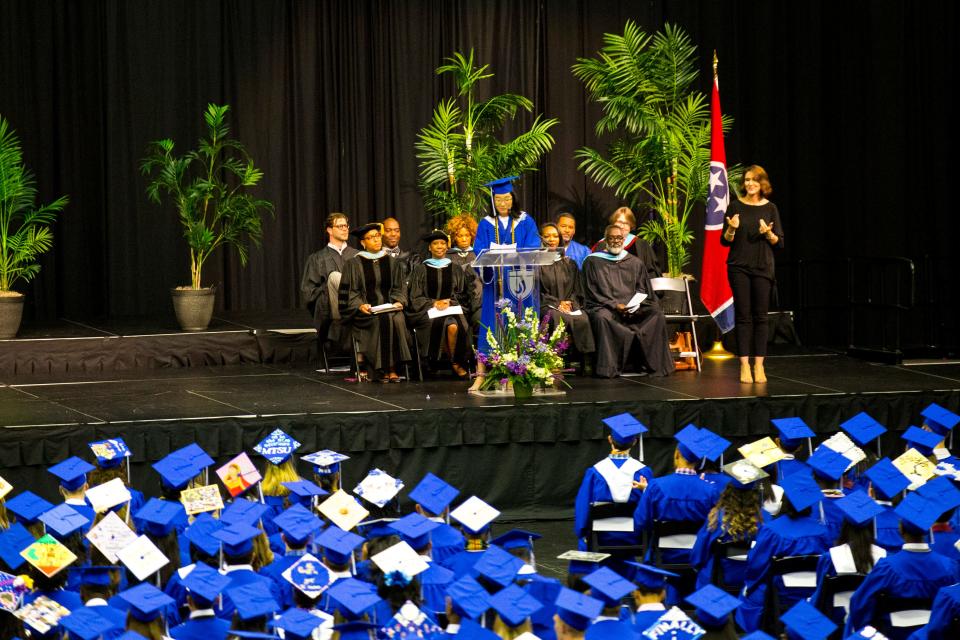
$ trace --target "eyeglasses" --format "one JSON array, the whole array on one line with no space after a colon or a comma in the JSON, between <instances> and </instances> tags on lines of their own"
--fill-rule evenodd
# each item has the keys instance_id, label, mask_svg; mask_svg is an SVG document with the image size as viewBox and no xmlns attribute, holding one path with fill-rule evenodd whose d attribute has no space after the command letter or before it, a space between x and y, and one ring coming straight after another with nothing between
<instances>
[{"instance_id":1,"label":"eyeglasses","mask_svg":"<svg viewBox=\"0 0 960 640\"><path fill-rule=\"evenodd\" d=\"M608 236L605 238L607 245L614 245L623 244L624 240L624 236Z\"/></svg>"},{"instance_id":2,"label":"eyeglasses","mask_svg":"<svg viewBox=\"0 0 960 640\"><path fill-rule=\"evenodd\" d=\"M333 228L342 229L348 229L350 228L348 224L342 223L344 224L340 224L332 225Z\"/></svg>"},{"instance_id":3,"label":"eyeglasses","mask_svg":"<svg viewBox=\"0 0 960 640\"><path fill-rule=\"evenodd\" d=\"M366 240L378 239L382 237L380 233L375 233L371 234L365 235L363 239Z\"/></svg>"}]
</instances>

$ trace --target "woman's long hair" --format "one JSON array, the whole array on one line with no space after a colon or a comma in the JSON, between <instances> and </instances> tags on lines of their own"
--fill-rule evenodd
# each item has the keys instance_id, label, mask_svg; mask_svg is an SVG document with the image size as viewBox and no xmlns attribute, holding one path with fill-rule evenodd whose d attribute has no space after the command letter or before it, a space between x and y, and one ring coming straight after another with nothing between
<instances>
[{"instance_id":1,"label":"woman's long hair","mask_svg":"<svg viewBox=\"0 0 960 640\"><path fill-rule=\"evenodd\" d=\"M162 616L158 617L150 622L143 622L136 619L128 614L126 626L126 630L138 633L149 640L164 640L165 636L164 632L165 630L164 620Z\"/></svg>"},{"instance_id":2,"label":"woman's long hair","mask_svg":"<svg viewBox=\"0 0 960 640\"><path fill-rule=\"evenodd\" d=\"M847 544L851 551L856 569L858 573L866 575L872 570L874 563L872 548L874 541L872 520L863 526L857 526L845 520L838 539L837 544Z\"/></svg>"},{"instance_id":3,"label":"woman's long hair","mask_svg":"<svg viewBox=\"0 0 960 640\"><path fill-rule=\"evenodd\" d=\"M301 479L294 466L293 458L292 457L277 465L271 463L267 463L261 484L262 491L265 496L280 496L285 497L289 495L290 491L287 487L283 486L283 482L295 482Z\"/></svg>"},{"instance_id":4,"label":"woman's long hair","mask_svg":"<svg viewBox=\"0 0 960 640\"><path fill-rule=\"evenodd\" d=\"M708 514L707 525L708 531L717 531L718 525L731 540L746 540L753 539L756 535L762 519L762 507L760 501L759 492L755 489L740 489L728 484L715 505Z\"/></svg>"},{"instance_id":5,"label":"woman's long hair","mask_svg":"<svg viewBox=\"0 0 960 640\"><path fill-rule=\"evenodd\" d=\"M493 623L492 631L503 640L512 640L527 632L533 633L531 618L527 618L523 623L516 627L510 627L498 614Z\"/></svg>"}]
</instances>

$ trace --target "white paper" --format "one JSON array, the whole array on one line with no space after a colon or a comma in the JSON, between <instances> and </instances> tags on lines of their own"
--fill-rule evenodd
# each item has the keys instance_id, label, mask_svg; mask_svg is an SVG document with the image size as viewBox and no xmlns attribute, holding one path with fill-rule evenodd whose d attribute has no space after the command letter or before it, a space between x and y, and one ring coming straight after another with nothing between
<instances>
[{"instance_id":1,"label":"white paper","mask_svg":"<svg viewBox=\"0 0 960 640\"><path fill-rule=\"evenodd\" d=\"M393 311L399 311L394 305L394 303L385 303L380 305L372 306L370 310L372 314L376 314Z\"/></svg>"},{"instance_id":2,"label":"white paper","mask_svg":"<svg viewBox=\"0 0 960 640\"><path fill-rule=\"evenodd\" d=\"M164 566L169 563L169 559L160 551L146 535L142 535L131 544L117 553L119 559L139 580L143 581Z\"/></svg>"},{"instance_id":3,"label":"white paper","mask_svg":"<svg viewBox=\"0 0 960 640\"><path fill-rule=\"evenodd\" d=\"M440 310L434 307L428 308L427 314L430 319L456 315L462 315L463 311L461 305L452 305L443 310Z\"/></svg>"},{"instance_id":4,"label":"white paper","mask_svg":"<svg viewBox=\"0 0 960 640\"><path fill-rule=\"evenodd\" d=\"M782 575L784 586L788 588L814 588L817 586L816 577L816 572L810 571L800 571L798 572L786 573Z\"/></svg>"},{"instance_id":5,"label":"white paper","mask_svg":"<svg viewBox=\"0 0 960 640\"><path fill-rule=\"evenodd\" d=\"M110 512L94 527L87 533L86 538L112 563L118 563L118 552L136 541L137 536L121 518L114 512Z\"/></svg>"},{"instance_id":6,"label":"white paper","mask_svg":"<svg viewBox=\"0 0 960 640\"><path fill-rule=\"evenodd\" d=\"M114 478L113 480L89 489L85 492L85 496L97 513L101 513L119 504L130 501L131 495L129 491L124 484L122 478Z\"/></svg>"},{"instance_id":7,"label":"white paper","mask_svg":"<svg viewBox=\"0 0 960 640\"><path fill-rule=\"evenodd\" d=\"M488 253L508 253L515 252L517 247L516 243L512 244L503 244L491 243L487 252Z\"/></svg>"},{"instance_id":8,"label":"white paper","mask_svg":"<svg viewBox=\"0 0 960 640\"><path fill-rule=\"evenodd\" d=\"M634 295L626 305L627 310L632 313L636 311L644 300L647 298L647 294L639 292L634 294Z\"/></svg>"},{"instance_id":9,"label":"white paper","mask_svg":"<svg viewBox=\"0 0 960 640\"><path fill-rule=\"evenodd\" d=\"M622 517L615 517L599 519L593 521L593 531L598 532L632 532L634 528L633 518L624 516Z\"/></svg>"},{"instance_id":10,"label":"white paper","mask_svg":"<svg viewBox=\"0 0 960 640\"><path fill-rule=\"evenodd\" d=\"M562 312L565 313L571 316L579 316L583 314L582 310L577 309L579 310L575 310L567 312ZM563 311L557 307L553 306L550 306L550 308L555 309L559 311Z\"/></svg>"}]
</instances>

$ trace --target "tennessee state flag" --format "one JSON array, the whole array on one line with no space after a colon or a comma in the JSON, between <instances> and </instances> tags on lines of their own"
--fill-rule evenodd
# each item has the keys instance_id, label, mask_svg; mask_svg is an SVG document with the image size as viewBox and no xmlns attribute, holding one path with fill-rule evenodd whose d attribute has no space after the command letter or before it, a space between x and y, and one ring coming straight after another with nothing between
<instances>
[{"instance_id":1,"label":"tennessee state flag","mask_svg":"<svg viewBox=\"0 0 960 640\"><path fill-rule=\"evenodd\" d=\"M735 325L733 298L728 279L726 264L729 248L720 243L724 220L729 203L729 192L722 124L722 116L715 62L711 104L711 155L710 172L706 210L705 235L700 294L701 300L713 318L722 333L730 331Z\"/></svg>"}]
</instances>

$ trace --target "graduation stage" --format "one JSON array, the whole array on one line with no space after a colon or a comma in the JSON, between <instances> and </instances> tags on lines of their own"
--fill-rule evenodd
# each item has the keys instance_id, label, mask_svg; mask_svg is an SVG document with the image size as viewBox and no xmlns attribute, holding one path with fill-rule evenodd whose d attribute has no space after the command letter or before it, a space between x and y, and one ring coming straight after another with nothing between
<instances>
[{"instance_id":1,"label":"graduation stage","mask_svg":"<svg viewBox=\"0 0 960 640\"><path fill-rule=\"evenodd\" d=\"M668 378L626 377L610 380L573 377L568 393L516 402L512 397L482 398L466 394L466 384L445 374L421 383L384 384L347 382L347 372L317 372L316 341L305 313L218 315L208 332L180 334L171 318L101 322L64 321L51 326L26 327L18 340L0 342L0 469L15 486L29 486L51 500L55 489L46 467L73 454L87 456L86 442L121 435L133 450L134 481L149 493L157 479L149 464L183 445L196 441L220 463L251 447L278 426L301 442L304 454L323 448L341 451L353 459L344 466L345 484L350 489L374 466L413 484L429 469L469 494L475 493L517 519L567 518L583 471L607 452L600 417L629 410L651 429L644 441L645 460L660 474L671 464L674 433L688 423L707 426L739 445L770 432L769 418L798 415L820 432L834 432L840 422L864 409L896 433L916 421L920 410L932 401L954 410L960 409L960 363L915 363L899 366L872 364L827 351L809 350L772 351L767 366L769 381L765 386L739 384L737 361L704 362L704 372L679 372Z\"/></svg>"}]
</instances>

